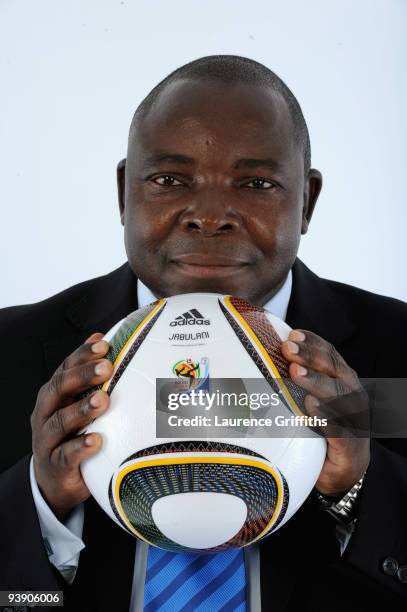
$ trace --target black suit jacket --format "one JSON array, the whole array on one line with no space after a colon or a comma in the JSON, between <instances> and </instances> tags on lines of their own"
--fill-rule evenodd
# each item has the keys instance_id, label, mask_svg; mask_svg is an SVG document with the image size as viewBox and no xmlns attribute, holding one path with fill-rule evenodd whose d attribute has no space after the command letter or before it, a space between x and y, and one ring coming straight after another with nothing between
<instances>
[{"instance_id":1,"label":"black suit jacket","mask_svg":"<svg viewBox=\"0 0 407 612\"><path fill-rule=\"evenodd\" d=\"M0 313L2 403L0 413L0 589L64 589L66 610L129 612L135 541L107 517L92 498L85 502L84 549L81 553L78 573L72 586L67 585L47 557L30 488L28 471L31 452L30 416L40 386L47 381L63 359L95 331L106 332L120 319L137 308L136 279L127 263L108 275L81 283L40 303L3 309ZM334 519L320 510L313 494L287 524L260 544L262 609L277 612L364 611L386 604L389 610L407 609L407 585L395 575L386 575L381 566L388 556L407 566L407 456L405 439L371 441L372 458L362 490L357 527L342 558L336 541ZM293 268L293 287L287 315L288 325L313 331L332 343L360 377L406 377L405 340L407 336L407 305L396 300L379 296L339 283L318 278L297 259Z\"/></svg>"}]
</instances>

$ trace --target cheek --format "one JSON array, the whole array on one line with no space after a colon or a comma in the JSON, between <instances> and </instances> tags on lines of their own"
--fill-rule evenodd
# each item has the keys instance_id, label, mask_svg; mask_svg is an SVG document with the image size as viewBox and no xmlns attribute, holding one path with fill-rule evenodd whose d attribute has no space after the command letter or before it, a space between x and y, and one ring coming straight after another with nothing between
<instances>
[{"instance_id":1,"label":"cheek","mask_svg":"<svg viewBox=\"0 0 407 612\"><path fill-rule=\"evenodd\" d=\"M301 212L299 207L293 207L288 204L277 206L272 210L264 210L262 215L258 215L255 217L248 217L247 222L250 233L257 244L265 254L269 253L275 255L279 253L285 253L297 248L300 240L302 220Z\"/></svg>"},{"instance_id":2,"label":"cheek","mask_svg":"<svg viewBox=\"0 0 407 612\"><path fill-rule=\"evenodd\" d=\"M133 201L132 203L126 204L125 225L125 241L127 253L130 253L139 257L144 257L146 253L154 253L163 249L168 236L174 223L174 215L169 208L152 206L147 202L137 199L137 203Z\"/></svg>"},{"instance_id":3,"label":"cheek","mask_svg":"<svg viewBox=\"0 0 407 612\"><path fill-rule=\"evenodd\" d=\"M124 234L126 250L129 257L129 259L138 258L136 259L142 258L146 248L146 244L149 239L150 227L146 221L147 215L145 214L144 207L140 206L134 202L126 201L124 221Z\"/></svg>"}]
</instances>

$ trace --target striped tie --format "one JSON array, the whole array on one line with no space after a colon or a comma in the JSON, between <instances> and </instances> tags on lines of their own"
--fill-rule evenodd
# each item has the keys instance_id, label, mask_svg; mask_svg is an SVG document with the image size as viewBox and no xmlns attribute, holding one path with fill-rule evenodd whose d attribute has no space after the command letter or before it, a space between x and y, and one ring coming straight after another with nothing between
<instances>
[{"instance_id":1,"label":"striped tie","mask_svg":"<svg viewBox=\"0 0 407 612\"><path fill-rule=\"evenodd\" d=\"M212 554L180 553L167 552L150 545L148 555L144 597L144 612L246 612L246 582L243 549L231 549L224 552Z\"/></svg>"}]
</instances>

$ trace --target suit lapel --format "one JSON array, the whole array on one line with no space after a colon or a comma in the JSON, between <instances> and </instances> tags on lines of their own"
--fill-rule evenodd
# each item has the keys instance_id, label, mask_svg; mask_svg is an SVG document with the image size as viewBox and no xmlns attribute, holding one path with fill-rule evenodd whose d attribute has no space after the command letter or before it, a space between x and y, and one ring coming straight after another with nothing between
<instances>
[{"instance_id":1,"label":"suit lapel","mask_svg":"<svg viewBox=\"0 0 407 612\"><path fill-rule=\"evenodd\" d=\"M374 364L374 356L372 352L364 349L359 337L358 317L363 317L363 313L358 312L345 297L343 286L337 283L320 278L308 269L298 258L293 267L293 287L287 313L286 321L293 328L298 328L312 331L331 343L337 350L349 366L355 370L360 378L366 378L371 375Z\"/></svg>"},{"instance_id":2,"label":"suit lapel","mask_svg":"<svg viewBox=\"0 0 407 612\"><path fill-rule=\"evenodd\" d=\"M339 301L337 295L330 290L328 283L310 271L298 258L293 267L293 286L286 319L288 324L293 328L307 329L316 333L336 346L342 344L353 335L355 329L348 312L348 307Z\"/></svg>"},{"instance_id":3,"label":"suit lapel","mask_svg":"<svg viewBox=\"0 0 407 612\"><path fill-rule=\"evenodd\" d=\"M121 319L131 312L137 309L137 280L127 263L106 276L95 279L81 297L69 304L64 313L65 326L68 322L68 332L63 332L61 336L49 338L44 341L44 350L48 369L49 377L68 355L73 351L91 334L97 332L105 333L110 329Z\"/></svg>"},{"instance_id":4,"label":"suit lapel","mask_svg":"<svg viewBox=\"0 0 407 612\"><path fill-rule=\"evenodd\" d=\"M126 263L108 275L96 279L89 290L80 299L69 306L66 311L66 318L76 327L81 330L92 328L93 329L112 325L137 308L137 280L129 265Z\"/></svg>"}]
</instances>

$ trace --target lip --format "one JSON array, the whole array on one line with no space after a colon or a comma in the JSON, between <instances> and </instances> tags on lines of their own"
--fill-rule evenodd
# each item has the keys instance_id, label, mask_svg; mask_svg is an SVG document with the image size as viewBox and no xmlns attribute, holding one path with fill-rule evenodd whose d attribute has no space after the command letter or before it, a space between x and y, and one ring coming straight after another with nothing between
<instances>
[{"instance_id":1,"label":"lip","mask_svg":"<svg viewBox=\"0 0 407 612\"><path fill-rule=\"evenodd\" d=\"M177 266L178 270L185 275L194 278L208 279L211 278L228 278L242 271L245 267L245 265L202 265L190 264L174 261L173 263Z\"/></svg>"},{"instance_id":2,"label":"lip","mask_svg":"<svg viewBox=\"0 0 407 612\"><path fill-rule=\"evenodd\" d=\"M222 255L212 255L192 253L179 256L172 259L172 263L176 265L179 271L187 276L195 278L226 278L238 273L249 264L247 261Z\"/></svg>"},{"instance_id":3,"label":"lip","mask_svg":"<svg viewBox=\"0 0 407 612\"><path fill-rule=\"evenodd\" d=\"M236 257L231 257L227 255L221 254L193 253L189 253L187 254L183 254L172 258L172 261L177 264L201 267L226 267L230 268L237 267L242 267L248 265L249 261Z\"/></svg>"}]
</instances>

